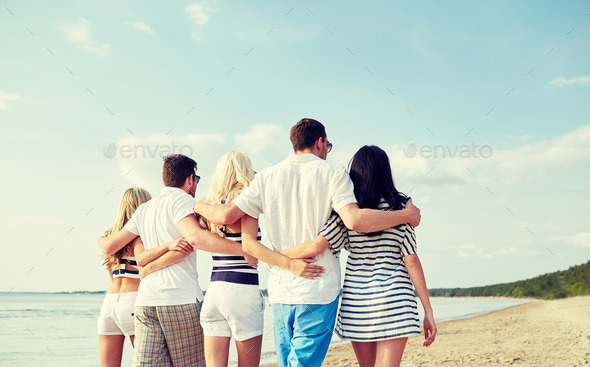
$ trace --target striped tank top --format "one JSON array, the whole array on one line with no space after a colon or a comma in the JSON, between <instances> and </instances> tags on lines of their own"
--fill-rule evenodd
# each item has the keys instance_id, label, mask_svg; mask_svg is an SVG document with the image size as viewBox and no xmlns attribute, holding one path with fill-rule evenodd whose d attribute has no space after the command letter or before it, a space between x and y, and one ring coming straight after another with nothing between
<instances>
[{"instance_id":1,"label":"striped tank top","mask_svg":"<svg viewBox=\"0 0 590 367\"><path fill-rule=\"evenodd\" d=\"M222 281L232 283L255 285L259 285L258 270L247 263L243 256L239 256L214 253L212 255L213 261L213 265L211 277L211 282L216 281ZM225 227L221 227L226 239L242 244L241 233L233 233L226 231ZM261 235L260 228L258 228L257 240L261 241Z\"/></svg>"},{"instance_id":2,"label":"striped tank top","mask_svg":"<svg viewBox=\"0 0 590 367\"><path fill-rule=\"evenodd\" d=\"M131 256L126 256L120 259L120 264L119 268L112 271L113 278L117 278L122 277L139 279L140 278L138 270L131 270L126 268L127 264L133 267L137 268L137 263L135 257Z\"/></svg>"}]
</instances>

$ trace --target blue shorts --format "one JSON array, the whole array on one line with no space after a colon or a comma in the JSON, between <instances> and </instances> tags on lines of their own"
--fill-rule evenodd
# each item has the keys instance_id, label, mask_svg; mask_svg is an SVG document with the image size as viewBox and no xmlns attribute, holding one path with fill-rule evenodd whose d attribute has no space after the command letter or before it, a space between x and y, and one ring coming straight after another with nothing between
<instances>
[{"instance_id":1,"label":"blue shorts","mask_svg":"<svg viewBox=\"0 0 590 367\"><path fill-rule=\"evenodd\" d=\"M274 331L278 363L280 367L294 366L319 367L324 359L330 344L335 324L338 306L338 296L332 303L323 305L311 304L272 304Z\"/></svg>"}]
</instances>

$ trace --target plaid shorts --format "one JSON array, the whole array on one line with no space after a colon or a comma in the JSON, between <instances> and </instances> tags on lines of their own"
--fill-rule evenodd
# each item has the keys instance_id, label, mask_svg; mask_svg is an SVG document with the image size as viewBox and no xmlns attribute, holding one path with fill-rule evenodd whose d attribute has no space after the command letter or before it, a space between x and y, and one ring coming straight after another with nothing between
<instances>
[{"instance_id":1,"label":"plaid shorts","mask_svg":"<svg viewBox=\"0 0 590 367\"><path fill-rule=\"evenodd\" d=\"M149 366L153 367L166 366L205 366L205 359L203 343L203 333L199 322L201 307L201 303L198 301L193 304L166 306L135 306L135 347L133 361L133 366Z\"/></svg>"}]
</instances>

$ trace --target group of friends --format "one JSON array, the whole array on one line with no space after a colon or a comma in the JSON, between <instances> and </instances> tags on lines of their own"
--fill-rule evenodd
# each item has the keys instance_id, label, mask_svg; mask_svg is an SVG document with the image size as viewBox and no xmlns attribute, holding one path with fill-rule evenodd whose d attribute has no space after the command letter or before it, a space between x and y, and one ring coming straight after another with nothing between
<instances>
[{"instance_id":1,"label":"group of friends","mask_svg":"<svg viewBox=\"0 0 590 367\"><path fill-rule=\"evenodd\" d=\"M408 336L421 335L414 287L424 309L424 346L434 342L437 331L422 268L417 254L414 227L420 223L420 211L409 198L395 188L387 153L375 146L364 146L354 155L347 169L325 161L332 148L323 125L314 119L302 119L291 128L290 137L295 152L280 163L256 173L245 153L228 152L218 162L207 196L197 202L194 197L200 178L196 173L197 163L189 157L178 154L165 157L163 169L164 189L153 199L145 189L129 188L123 195L115 224L98 240L112 281L99 315L98 328L101 366L120 366L125 338L129 337L134 348L133 366L227 366L231 337L235 340L239 366L258 366L260 362L263 328L264 297L260 291L257 266L259 260L269 265L268 295L272 310L275 346L279 366L320 366L327 352L333 332L351 343L360 366L399 366ZM210 282L204 297L199 285L195 248L212 253L213 263ZM342 290L339 254L343 248L349 252ZM258 219L263 213L265 222L264 235L271 247L262 244Z\"/></svg>"}]
</instances>

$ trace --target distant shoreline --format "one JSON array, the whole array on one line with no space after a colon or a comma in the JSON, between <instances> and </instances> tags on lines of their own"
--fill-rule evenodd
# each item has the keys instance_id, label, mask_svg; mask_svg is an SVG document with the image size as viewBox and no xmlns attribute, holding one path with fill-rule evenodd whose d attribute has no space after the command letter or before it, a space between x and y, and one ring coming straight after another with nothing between
<instances>
[{"instance_id":1,"label":"distant shoreline","mask_svg":"<svg viewBox=\"0 0 590 367\"><path fill-rule=\"evenodd\" d=\"M27 292L27 291L22 292L10 291L0 291L0 294L8 295L9 294L106 294L106 290L101 290L103 291L73 291L67 292L69 291L50 292L36 291L31 291Z\"/></svg>"},{"instance_id":2,"label":"distant shoreline","mask_svg":"<svg viewBox=\"0 0 590 367\"><path fill-rule=\"evenodd\" d=\"M106 294L107 292L105 289L100 291L58 291L54 292L34 291L24 291L20 292L12 291L0 291L0 293L5 295L10 294ZM539 298L525 297L520 298L499 296L434 296L433 298L463 299L501 299L531 301L537 301L544 300ZM266 290L261 290L266 295ZM203 294L207 293L203 290ZM571 298L570 296L565 298Z\"/></svg>"}]
</instances>

